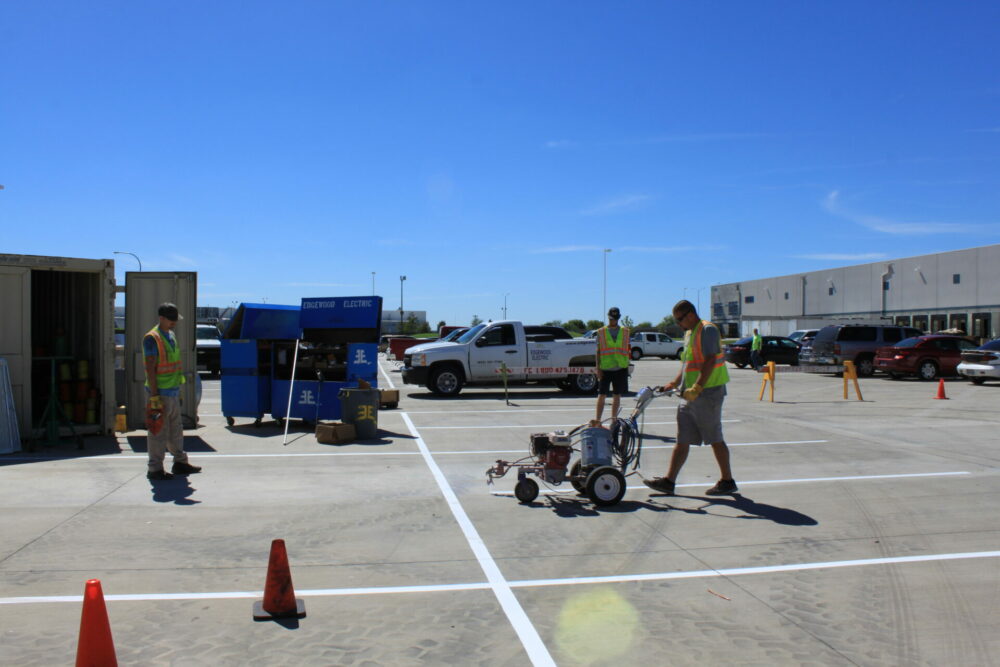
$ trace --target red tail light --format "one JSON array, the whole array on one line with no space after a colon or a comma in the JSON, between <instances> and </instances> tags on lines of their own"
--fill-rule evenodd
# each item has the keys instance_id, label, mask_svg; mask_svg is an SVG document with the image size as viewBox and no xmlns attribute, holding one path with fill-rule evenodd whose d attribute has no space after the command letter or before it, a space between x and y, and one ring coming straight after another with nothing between
<instances>
[{"instance_id":1,"label":"red tail light","mask_svg":"<svg viewBox=\"0 0 1000 667\"><path fill-rule=\"evenodd\" d=\"M839 344L834 344L833 349L833 353L838 356L841 352L841 350Z\"/></svg>"}]
</instances>

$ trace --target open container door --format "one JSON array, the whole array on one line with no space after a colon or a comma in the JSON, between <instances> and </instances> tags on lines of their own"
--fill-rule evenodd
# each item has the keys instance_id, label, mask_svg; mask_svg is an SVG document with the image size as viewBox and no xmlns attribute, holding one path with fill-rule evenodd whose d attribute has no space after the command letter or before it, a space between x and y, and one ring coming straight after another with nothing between
<instances>
[{"instance_id":1,"label":"open container door","mask_svg":"<svg viewBox=\"0 0 1000 667\"><path fill-rule=\"evenodd\" d=\"M181 349L182 368L186 380L180 391L182 419L185 428L194 428L197 424L196 383L196 317L197 274L193 272L127 272L125 278L126 287L125 322L126 335L125 358L127 385L127 423L130 430L145 428L145 405L147 400L142 343L145 333L158 324L157 307L164 302L174 303L183 319L179 320L174 332Z\"/></svg>"},{"instance_id":2,"label":"open container door","mask_svg":"<svg viewBox=\"0 0 1000 667\"><path fill-rule=\"evenodd\" d=\"M32 410L30 386L25 385L30 382L31 339L30 324L30 270L26 268L0 266L0 311L7 315L0 324L0 356L7 360L15 408L22 437L31 433L32 422L31 418Z\"/></svg>"}]
</instances>

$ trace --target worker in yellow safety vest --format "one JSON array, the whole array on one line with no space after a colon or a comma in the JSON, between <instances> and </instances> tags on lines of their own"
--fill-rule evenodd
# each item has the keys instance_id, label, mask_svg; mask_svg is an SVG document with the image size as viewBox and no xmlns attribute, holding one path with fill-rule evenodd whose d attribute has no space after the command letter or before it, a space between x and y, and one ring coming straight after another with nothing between
<instances>
[{"instance_id":1,"label":"worker in yellow safety vest","mask_svg":"<svg viewBox=\"0 0 1000 667\"><path fill-rule=\"evenodd\" d=\"M630 332L628 328L619 326L620 312L619 308L613 307L608 310L608 325L597 330L596 334L597 346L597 373L599 388L594 425L600 425L602 418L607 393L612 394L612 419L616 419L620 410L621 394L628 392L628 369L630 346Z\"/></svg>"},{"instance_id":2,"label":"worker in yellow safety vest","mask_svg":"<svg viewBox=\"0 0 1000 667\"><path fill-rule=\"evenodd\" d=\"M673 318L686 332L681 358L683 366L675 379L659 389L663 391L677 389L681 391L684 400L678 408L676 421L678 432L667 475L643 481L647 486L666 495L673 495L676 479L687 458L690 445L710 444L720 469L721 477L716 485L706 491L706 495L732 495L739 492L731 471L729 451L723 437L721 421L722 407L729 378L725 364L720 332L714 324L700 319L693 304L683 299L673 307Z\"/></svg>"},{"instance_id":3,"label":"worker in yellow safety vest","mask_svg":"<svg viewBox=\"0 0 1000 667\"><path fill-rule=\"evenodd\" d=\"M174 476L164 470L165 453L168 449L173 457L172 474L186 475L200 472L202 468L190 464L183 448L183 429L180 406L180 387L185 382L179 345L173 332L181 316L174 303L163 303L158 307L159 323L144 335L143 348L148 412L163 423L157 428L149 428L147 437L148 465L147 478L154 481L169 480Z\"/></svg>"}]
</instances>

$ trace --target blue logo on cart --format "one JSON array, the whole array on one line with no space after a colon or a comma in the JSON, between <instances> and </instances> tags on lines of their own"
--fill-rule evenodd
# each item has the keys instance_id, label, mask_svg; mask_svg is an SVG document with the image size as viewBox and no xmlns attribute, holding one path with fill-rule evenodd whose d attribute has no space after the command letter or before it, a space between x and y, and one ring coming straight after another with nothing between
<instances>
[{"instance_id":1,"label":"blue logo on cart","mask_svg":"<svg viewBox=\"0 0 1000 667\"><path fill-rule=\"evenodd\" d=\"M302 298L300 324L302 328L316 329L329 328L377 328L380 322L382 299L376 295L365 297Z\"/></svg>"}]
</instances>

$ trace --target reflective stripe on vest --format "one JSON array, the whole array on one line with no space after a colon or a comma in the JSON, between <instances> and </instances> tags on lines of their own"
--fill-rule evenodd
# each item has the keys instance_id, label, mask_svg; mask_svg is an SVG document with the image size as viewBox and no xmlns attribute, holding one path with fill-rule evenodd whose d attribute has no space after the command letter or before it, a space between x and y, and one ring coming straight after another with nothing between
<instances>
[{"instance_id":1,"label":"reflective stripe on vest","mask_svg":"<svg viewBox=\"0 0 1000 667\"><path fill-rule=\"evenodd\" d=\"M608 370L628 367L629 359L629 329L620 326L617 339L611 339L607 327L602 327L597 337L598 347L599 368Z\"/></svg>"},{"instance_id":2,"label":"reflective stripe on vest","mask_svg":"<svg viewBox=\"0 0 1000 667\"><path fill-rule=\"evenodd\" d=\"M681 357L685 362L684 386L688 388L693 387L699 376L701 368L705 360L702 352L701 335L706 326L715 328L715 324L702 320L693 330L686 333L684 347ZM726 384L729 380L728 372L725 365L724 354L721 348L721 335L720 337L720 350L715 356L715 363L712 371L703 387L707 388Z\"/></svg>"},{"instance_id":3,"label":"reflective stripe on vest","mask_svg":"<svg viewBox=\"0 0 1000 667\"><path fill-rule=\"evenodd\" d=\"M179 345L175 343L172 348L166 344L157 326L147 332L146 337L152 337L157 345L158 354L156 367L157 385L158 389L167 389L177 387L185 382L182 370L182 365ZM147 379L145 385L150 386Z\"/></svg>"}]
</instances>

